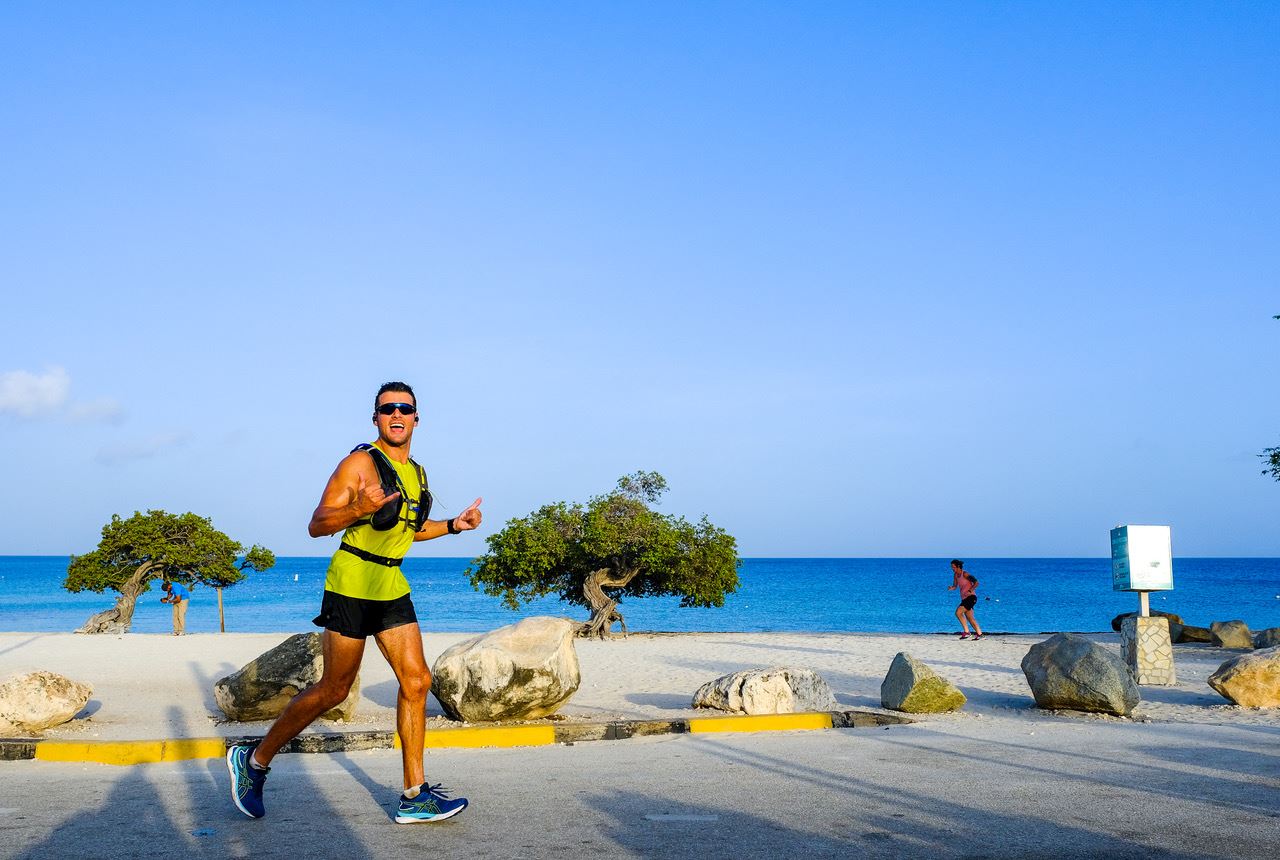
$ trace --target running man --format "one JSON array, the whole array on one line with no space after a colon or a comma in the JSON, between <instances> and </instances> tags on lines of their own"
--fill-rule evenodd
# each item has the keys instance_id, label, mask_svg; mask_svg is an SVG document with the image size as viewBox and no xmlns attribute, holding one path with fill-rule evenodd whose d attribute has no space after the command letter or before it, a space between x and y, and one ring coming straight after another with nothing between
<instances>
[{"instance_id":1,"label":"running man","mask_svg":"<svg viewBox=\"0 0 1280 860\"><path fill-rule=\"evenodd\" d=\"M337 465L308 524L312 538L343 532L341 543L328 568L320 613L313 621L323 632L323 674L319 682L296 695L257 745L234 745L227 753L233 803L249 818L264 817L263 787L270 763L279 750L324 713L344 701L359 670L367 638L372 635L399 682L396 724L402 747L403 785L395 820L403 824L440 821L456 815L468 806L466 798L453 798L439 785L427 784L424 767L425 703L432 683L409 586L399 566L414 541L427 540L478 528L482 519L479 497L453 520L429 520L431 497L423 470L410 456L410 444L419 417L412 387L402 382L387 382L376 393L372 419L379 433L375 443L359 446Z\"/></svg>"},{"instance_id":2,"label":"running man","mask_svg":"<svg viewBox=\"0 0 1280 860\"><path fill-rule=\"evenodd\" d=\"M976 589L978 582L976 578L964 570L964 562L955 558L951 563L953 574L953 584L947 590L955 590L959 588L961 600L954 613L962 626L962 631L959 638L963 640L970 637L969 625L972 624L974 632L973 636L975 640L983 638L983 633L974 615L973 610L977 600Z\"/></svg>"}]
</instances>

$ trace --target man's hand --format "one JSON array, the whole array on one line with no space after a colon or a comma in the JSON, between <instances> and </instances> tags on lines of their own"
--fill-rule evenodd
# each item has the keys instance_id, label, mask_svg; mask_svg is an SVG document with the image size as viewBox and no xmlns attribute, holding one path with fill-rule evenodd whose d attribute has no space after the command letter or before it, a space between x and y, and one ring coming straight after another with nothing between
<instances>
[{"instance_id":1,"label":"man's hand","mask_svg":"<svg viewBox=\"0 0 1280 860\"><path fill-rule=\"evenodd\" d=\"M380 483L367 484L363 474L359 474L356 495L351 504L357 515L357 519L373 514L389 502L399 499L401 495L399 491L389 494L385 493Z\"/></svg>"},{"instance_id":2,"label":"man's hand","mask_svg":"<svg viewBox=\"0 0 1280 860\"><path fill-rule=\"evenodd\" d=\"M454 519L454 524L455 528L461 531L472 530L478 527L482 521L482 513L479 508L483 498L477 498L474 502Z\"/></svg>"}]
</instances>

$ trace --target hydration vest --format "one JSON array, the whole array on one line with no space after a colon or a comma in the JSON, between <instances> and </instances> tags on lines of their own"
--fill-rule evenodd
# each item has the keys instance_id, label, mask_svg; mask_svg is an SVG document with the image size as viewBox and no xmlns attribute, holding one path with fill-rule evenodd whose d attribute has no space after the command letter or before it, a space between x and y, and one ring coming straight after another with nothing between
<instances>
[{"instance_id":1,"label":"hydration vest","mask_svg":"<svg viewBox=\"0 0 1280 860\"><path fill-rule=\"evenodd\" d=\"M370 516L359 520L356 524L368 524L378 531L389 530L402 520L401 512L410 505L409 516L402 517L407 527L417 533L426 522L432 506L432 499L424 469L410 457L409 462L417 472L421 495L415 510L411 506L409 496L389 458L377 447L368 443L361 443L352 449L352 453L363 450L369 453L376 467L383 492L388 495L399 492L399 498L389 502Z\"/></svg>"}]
</instances>

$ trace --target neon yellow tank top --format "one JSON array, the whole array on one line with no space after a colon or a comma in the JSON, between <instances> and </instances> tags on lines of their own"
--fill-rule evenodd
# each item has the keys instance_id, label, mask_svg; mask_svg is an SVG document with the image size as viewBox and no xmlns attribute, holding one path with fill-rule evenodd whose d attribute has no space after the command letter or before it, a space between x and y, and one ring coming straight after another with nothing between
<instances>
[{"instance_id":1,"label":"neon yellow tank top","mask_svg":"<svg viewBox=\"0 0 1280 860\"><path fill-rule=\"evenodd\" d=\"M326 575L325 589L349 597L373 600L391 600L410 593L410 587L399 566L391 567L362 559L340 548L333 556ZM414 534L412 525L423 494L416 468L410 463L400 463L390 460L400 480L407 504L401 504L399 522L389 530L377 531L368 522L347 527L342 537L343 542L373 554L394 558L404 557L412 545Z\"/></svg>"}]
</instances>

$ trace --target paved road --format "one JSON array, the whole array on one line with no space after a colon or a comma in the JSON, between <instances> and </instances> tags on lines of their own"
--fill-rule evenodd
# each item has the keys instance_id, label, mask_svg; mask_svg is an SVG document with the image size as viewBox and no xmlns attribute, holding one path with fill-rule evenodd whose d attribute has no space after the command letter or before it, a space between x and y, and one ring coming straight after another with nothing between
<instances>
[{"instance_id":1,"label":"paved road","mask_svg":"<svg viewBox=\"0 0 1280 860\"><path fill-rule=\"evenodd\" d=\"M1271 857L1280 841L1280 728L1090 723L1066 719L1045 724L986 721L980 726L912 726L756 735L672 736L525 749L440 751L429 754L429 774L469 795L473 805L460 818L438 825L396 826L388 814L398 787L399 759L395 751L280 756L267 784L268 818L248 821L229 805L225 767L215 761L123 767L22 762L0 763L0 855L7 858L144 857L367 858L397 856L516 858L644 857L648 858L999 857Z\"/></svg>"}]
</instances>

